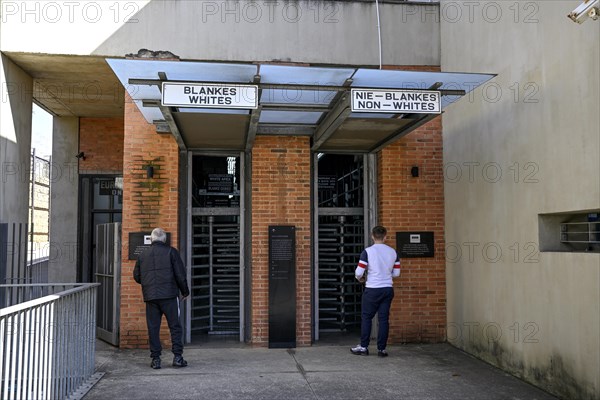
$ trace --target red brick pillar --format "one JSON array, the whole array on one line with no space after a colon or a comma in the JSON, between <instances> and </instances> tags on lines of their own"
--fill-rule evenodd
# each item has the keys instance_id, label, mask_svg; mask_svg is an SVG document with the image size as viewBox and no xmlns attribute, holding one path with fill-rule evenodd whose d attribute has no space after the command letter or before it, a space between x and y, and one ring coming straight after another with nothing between
<instances>
[{"instance_id":1,"label":"red brick pillar","mask_svg":"<svg viewBox=\"0 0 600 400\"><path fill-rule=\"evenodd\" d=\"M124 117L124 140L123 175L124 179L123 196L121 300L120 308L120 346L124 348L148 347L148 339L145 318L145 306L142 298L141 287L133 279L132 275L135 262L128 259L130 232L150 231L156 227L160 227L171 234L171 244L178 244L178 178L179 170L178 147L173 135L157 134L154 125L148 123L126 93ZM163 321L163 337L167 346L169 337L166 321ZM146 178L146 166L154 166L154 178Z\"/></svg>"},{"instance_id":2,"label":"red brick pillar","mask_svg":"<svg viewBox=\"0 0 600 400\"><path fill-rule=\"evenodd\" d=\"M395 298L392 306L390 326L390 339L391 343L406 342L437 342L445 340L446 313L446 287L445 264L443 155L441 117L438 117L380 152L378 160L379 166L379 223L388 228L388 244L396 248L395 233L401 231L433 231L435 242L435 258L414 258L401 260L402 268L401 277L395 280ZM411 166L419 166L419 177L411 177Z\"/></svg>"},{"instance_id":3,"label":"red brick pillar","mask_svg":"<svg viewBox=\"0 0 600 400\"><path fill-rule=\"evenodd\" d=\"M268 306L269 302L268 257L268 225L292 225L296 227L296 308L297 312L296 323L297 346L311 345L311 197L310 142L308 137L265 136L256 138L252 153L252 263L251 296L252 343L265 347L268 343Z\"/></svg>"}]
</instances>

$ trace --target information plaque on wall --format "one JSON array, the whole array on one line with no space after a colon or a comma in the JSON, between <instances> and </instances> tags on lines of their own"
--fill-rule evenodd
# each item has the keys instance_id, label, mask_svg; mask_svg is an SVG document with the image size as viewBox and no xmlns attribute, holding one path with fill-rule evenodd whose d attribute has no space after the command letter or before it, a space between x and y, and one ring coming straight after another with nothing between
<instances>
[{"instance_id":1,"label":"information plaque on wall","mask_svg":"<svg viewBox=\"0 0 600 400\"><path fill-rule=\"evenodd\" d=\"M434 232L397 232L396 235L397 251L400 258L417 258L434 257Z\"/></svg>"},{"instance_id":2,"label":"information plaque on wall","mask_svg":"<svg viewBox=\"0 0 600 400\"><path fill-rule=\"evenodd\" d=\"M129 247L128 260L137 260L140 254L150 247L152 242L151 239L151 232L129 232ZM166 242L169 246L171 237L170 233L167 233L167 240Z\"/></svg>"},{"instance_id":3,"label":"information plaque on wall","mask_svg":"<svg viewBox=\"0 0 600 400\"><path fill-rule=\"evenodd\" d=\"M296 347L296 297L295 226L269 226L269 348L287 348Z\"/></svg>"}]
</instances>

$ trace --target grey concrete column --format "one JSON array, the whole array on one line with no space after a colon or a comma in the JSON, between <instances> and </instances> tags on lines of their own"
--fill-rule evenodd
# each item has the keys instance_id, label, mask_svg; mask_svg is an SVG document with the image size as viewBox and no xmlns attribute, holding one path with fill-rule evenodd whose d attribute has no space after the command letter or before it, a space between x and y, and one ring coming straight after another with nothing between
<instances>
[{"instance_id":1,"label":"grey concrete column","mask_svg":"<svg viewBox=\"0 0 600 400\"><path fill-rule=\"evenodd\" d=\"M78 253L77 249L78 237L78 160L74 155L78 154L79 118L75 117L53 117L53 142L51 172L51 193L50 240L49 282L76 282L77 268Z\"/></svg>"},{"instance_id":2,"label":"grey concrete column","mask_svg":"<svg viewBox=\"0 0 600 400\"><path fill-rule=\"evenodd\" d=\"M33 81L31 77L4 55L0 53L0 169L1 188L0 193L0 223L28 223L29 180L31 143L32 103Z\"/></svg>"}]
</instances>

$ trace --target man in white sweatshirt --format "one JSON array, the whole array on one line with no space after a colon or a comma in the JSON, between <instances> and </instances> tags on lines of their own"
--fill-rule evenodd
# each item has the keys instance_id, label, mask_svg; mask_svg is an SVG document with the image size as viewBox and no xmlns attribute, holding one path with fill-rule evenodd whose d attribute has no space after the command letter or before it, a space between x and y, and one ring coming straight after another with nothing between
<instances>
[{"instance_id":1,"label":"man in white sweatshirt","mask_svg":"<svg viewBox=\"0 0 600 400\"><path fill-rule=\"evenodd\" d=\"M359 262L354 274L359 281L364 282L366 277L365 289L362 296L361 343L350 350L354 355L369 355L368 349L373 317L378 314L379 327L377 341L378 356L385 358L388 354L386 350L389 328L389 313L392 300L394 296L394 292L392 279L400 275L400 261L395 250L384 243L388 231L382 226L377 226L372 229L373 246L368 247L361 253Z\"/></svg>"}]
</instances>

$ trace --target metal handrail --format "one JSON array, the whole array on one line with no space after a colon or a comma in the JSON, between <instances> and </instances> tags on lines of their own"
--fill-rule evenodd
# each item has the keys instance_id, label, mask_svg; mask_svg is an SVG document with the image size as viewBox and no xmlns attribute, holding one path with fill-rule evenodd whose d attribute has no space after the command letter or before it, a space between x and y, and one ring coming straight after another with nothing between
<instances>
[{"instance_id":1,"label":"metal handrail","mask_svg":"<svg viewBox=\"0 0 600 400\"><path fill-rule=\"evenodd\" d=\"M29 289L33 295L63 290L55 293L36 297L29 300L0 309L0 398L9 400L18 399L65 399L77 391L94 374L95 360L96 322L96 291L99 283L77 284L65 283L63 284L28 284L0 285L0 289L8 292Z\"/></svg>"}]
</instances>

